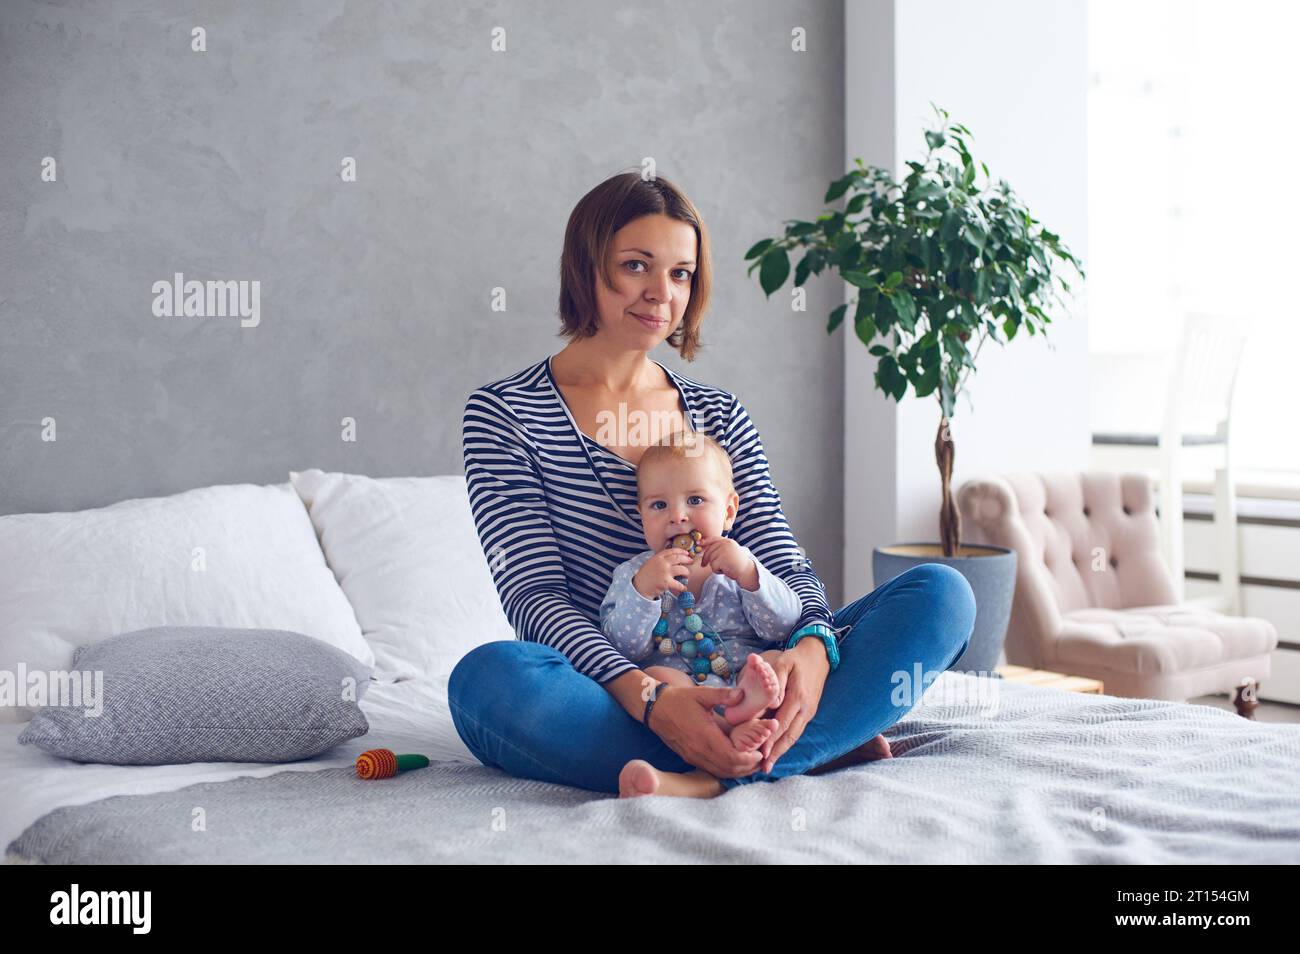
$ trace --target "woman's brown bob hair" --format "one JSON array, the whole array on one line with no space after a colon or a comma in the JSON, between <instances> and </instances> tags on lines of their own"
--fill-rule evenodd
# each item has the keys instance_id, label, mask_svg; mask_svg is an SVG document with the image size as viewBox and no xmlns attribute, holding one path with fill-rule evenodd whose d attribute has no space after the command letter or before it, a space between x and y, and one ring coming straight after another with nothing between
<instances>
[{"instance_id":1,"label":"woman's brown bob hair","mask_svg":"<svg viewBox=\"0 0 1300 954\"><path fill-rule=\"evenodd\" d=\"M666 340L687 361L693 361L700 343L700 327L709 301L711 286L711 257L707 229L692 202L677 187L662 177L647 180L638 172L625 172L607 179L585 195L574 208L567 224L560 266L559 316L563 325L559 335L566 338L595 336L599 326L594 280L597 269L607 288L614 290L607 267L609 246L616 232L629 222L646 215L662 214L693 226L697 239L696 266L692 277L690 298L680 325Z\"/></svg>"}]
</instances>

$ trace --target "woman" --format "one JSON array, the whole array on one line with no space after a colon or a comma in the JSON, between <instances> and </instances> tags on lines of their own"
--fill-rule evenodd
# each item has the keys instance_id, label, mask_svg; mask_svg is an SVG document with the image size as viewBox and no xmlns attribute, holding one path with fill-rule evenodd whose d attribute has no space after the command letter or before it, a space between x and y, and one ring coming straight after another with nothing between
<instances>
[{"instance_id":1,"label":"woman","mask_svg":"<svg viewBox=\"0 0 1300 954\"><path fill-rule=\"evenodd\" d=\"M478 760L514 775L625 795L659 794L710 797L737 785L826 770L890 754L881 733L913 707L924 687L900 697L899 684L920 666L930 680L955 662L967 645L974 622L974 598L963 576L943 564L919 565L832 614L821 582L788 526L757 430L734 395L672 372L648 356L664 340L688 361L694 360L711 286L709 236L693 204L669 182L628 173L609 178L581 199L568 221L561 261L560 316L568 345L557 354L471 393L463 417L465 472L476 526L504 609L520 640L491 642L466 654L449 677L449 702L456 730ZM739 700L739 689L659 686L612 646L599 628L599 604L616 566L645 547L636 501L635 465L646 447L677 429L703 430L728 450L741 503L729 534L799 593L804 610L775 665L785 695L773 716L780 725L757 751L738 753L712 719L711 708ZM620 770L634 759L650 763L652 780L633 791L619 789Z\"/></svg>"}]
</instances>

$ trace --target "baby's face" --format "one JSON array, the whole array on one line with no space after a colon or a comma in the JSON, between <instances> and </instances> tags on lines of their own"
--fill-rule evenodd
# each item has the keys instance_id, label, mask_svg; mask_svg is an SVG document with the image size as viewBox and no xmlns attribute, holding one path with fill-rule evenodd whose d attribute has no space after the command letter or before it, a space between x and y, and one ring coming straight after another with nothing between
<instances>
[{"instance_id":1,"label":"baby's face","mask_svg":"<svg viewBox=\"0 0 1300 954\"><path fill-rule=\"evenodd\" d=\"M640 476L641 489L639 507L648 548L656 552L667 547L675 535L699 530L703 538L717 536L732 526L740 499L719 477L715 465L706 454L696 459L664 461L649 465Z\"/></svg>"}]
</instances>

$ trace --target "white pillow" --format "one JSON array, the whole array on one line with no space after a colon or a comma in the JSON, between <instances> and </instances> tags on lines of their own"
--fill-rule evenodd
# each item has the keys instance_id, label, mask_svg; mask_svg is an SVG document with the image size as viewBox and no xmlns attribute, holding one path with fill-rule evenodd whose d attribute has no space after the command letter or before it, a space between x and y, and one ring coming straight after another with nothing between
<instances>
[{"instance_id":1,"label":"white pillow","mask_svg":"<svg viewBox=\"0 0 1300 954\"><path fill-rule=\"evenodd\" d=\"M162 498L133 499L95 510L0 516L0 676L17 681L21 663L27 671L64 672L71 668L74 649L119 634L162 626L202 626L287 630L318 638L372 667L374 659L348 602L328 568L303 505L289 483L265 486L246 484L205 487ZM27 721L37 706L0 706L0 722Z\"/></svg>"},{"instance_id":2,"label":"white pillow","mask_svg":"<svg viewBox=\"0 0 1300 954\"><path fill-rule=\"evenodd\" d=\"M486 642L516 638L504 613L473 520L463 475L375 479L365 476L311 470L289 475L307 508L328 563L355 610L362 631L376 654L374 678L381 681L448 675L464 653Z\"/></svg>"}]
</instances>

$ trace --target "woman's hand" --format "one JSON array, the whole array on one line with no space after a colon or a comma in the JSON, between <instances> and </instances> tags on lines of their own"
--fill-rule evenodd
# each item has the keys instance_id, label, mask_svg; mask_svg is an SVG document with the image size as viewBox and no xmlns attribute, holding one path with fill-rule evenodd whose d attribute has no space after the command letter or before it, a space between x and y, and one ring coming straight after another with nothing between
<instances>
[{"instance_id":1,"label":"woman's hand","mask_svg":"<svg viewBox=\"0 0 1300 954\"><path fill-rule=\"evenodd\" d=\"M732 705L743 699L743 690L736 688L669 686L662 689L650 713L649 726L664 742L690 764L716 777L733 778L751 774L756 771L761 758L759 751L740 752L735 749L730 739L717 724L711 710L717 704Z\"/></svg>"},{"instance_id":2,"label":"woman's hand","mask_svg":"<svg viewBox=\"0 0 1300 954\"><path fill-rule=\"evenodd\" d=\"M772 664L784 695L782 703L773 716L779 723L778 727L759 748L764 760L757 771L770 772L774 764L802 735L804 728L816 713L830 667L824 643L819 638L805 637L798 641L794 648L781 653Z\"/></svg>"}]
</instances>

